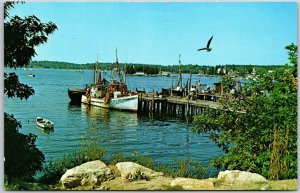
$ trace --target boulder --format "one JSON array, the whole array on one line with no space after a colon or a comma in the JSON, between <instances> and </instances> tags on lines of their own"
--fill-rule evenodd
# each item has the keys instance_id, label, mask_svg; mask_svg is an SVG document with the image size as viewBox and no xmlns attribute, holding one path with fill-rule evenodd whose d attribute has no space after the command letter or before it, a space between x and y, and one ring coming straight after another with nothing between
<instances>
[{"instance_id":1,"label":"boulder","mask_svg":"<svg viewBox=\"0 0 300 193\"><path fill-rule=\"evenodd\" d=\"M99 160L95 160L97 161L93 161L85 163L81 165L68 170L66 172L61 178L60 180L62 184L65 188L73 188L79 186L88 186L99 185L103 182L107 180L114 179L114 176L110 168L107 167L104 163Z\"/></svg>"},{"instance_id":2,"label":"boulder","mask_svg":"<svg viewBox=\"0 0 300 193\"><path fill-rule=\"evenodd\" d=\"M161 172L157 172L155 171L140 165L133 162L120 162L116 164L117 169L120 171L121 177L121 178L130 180L139 179L145 179L147 180L155 177L162 176L163 176L163 173Z\"/></svg>"},{"instance_id":3,"label":"boulder","mask_svg":"<svg viewBox=\"0 0 300 193\"><path fill-rule=\"evenodd\" d=\"M218 176L218 180L228 182L263 182L267 182L267 180L262 176L256 173L254 173L243 171L235 170L229 171L231 170L225 170L227 171L223 171L219 172Z\"/></svg>"},{"instance_id":4,"label":"boulder","mask_svg":"<svg viewBox=\"0 0 300 193\"><path fill-rule=\"evenodd\" d=\"M180 178L178 177L171 181L171 186L181 186L183 189L188 190L210 190L214 189L214 186L213 181L206 179L201 180L201 179L184 178Z\"/></svg>"}]
</instances>

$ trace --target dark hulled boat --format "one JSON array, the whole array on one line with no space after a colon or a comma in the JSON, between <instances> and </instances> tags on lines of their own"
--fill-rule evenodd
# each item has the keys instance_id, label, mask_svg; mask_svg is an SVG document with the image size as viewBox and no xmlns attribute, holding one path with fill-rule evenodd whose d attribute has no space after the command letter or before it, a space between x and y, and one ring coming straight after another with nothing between
<instances>
[{"instance_id":1,"label":"dark hulled boat","mask_svg":"<svg viewBox=\"0 0 300 193\"><path fill-rule=\"evenodd\" d=\"M68 89L68 95L71 100L71 103L76 104L80 104L81 102L82 95L86 94L87 89Z\"/></svg>"}]
</instances>

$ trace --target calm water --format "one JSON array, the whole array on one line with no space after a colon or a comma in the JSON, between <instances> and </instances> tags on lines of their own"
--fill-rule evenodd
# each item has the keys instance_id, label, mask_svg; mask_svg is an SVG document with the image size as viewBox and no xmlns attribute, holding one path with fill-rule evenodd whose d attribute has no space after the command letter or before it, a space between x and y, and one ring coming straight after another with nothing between
<instances>
[{"instance_id":1,"label":"calm water","mask_svg":"<svg viewBox=\"0 0 300 193\"><path fill-rule=\"evenodd\" d=\"M85 105L75 106L69 104L69 98L67 92L67 88L81 88L92 81L93 77L92 71L78 72L67 70L45 69L35 69L29 70L17 69L20 81L29 85L35 89L35 95L30 97L27 101L18 99L12 99L4 98L4 109L6 113L13 114L24 125L20 131L25 134L32 133L37 135L36 145L45 155L46 161L53 160L80 148L84 144L88 142L99 143L106 151L109 157L113 153L122 153L127 154L137 151L143 155L148 155L153 157L155 163L172 163L174 158L178 159L191 157L195 162L201 160L204 164L208 163L210 159L223 153L215 144L211 142L206 134L197 134L192 132L192 126L176 118L151 118L143 116L139 116L135 113L123 112L105 109L98 107L89 107ZM130 89L140 89L144 88L148 91L156 90L161 91L161 88L170 88L173 79L174 85L178 77L146 77L128 76L127 81ZM37 127L35 123L36 116L43 116L55 122L55 127L53 132L47 133ZM218 77L201 77L194 75L192 83L199 81L207 83L213 88L213 83L218 81ZM189 75L183 75L183 83L185 84ZM25 75L32 72L36 77L29 77ZM11 69L5 69L7 73Z\"/></svg>"}]
</instances>

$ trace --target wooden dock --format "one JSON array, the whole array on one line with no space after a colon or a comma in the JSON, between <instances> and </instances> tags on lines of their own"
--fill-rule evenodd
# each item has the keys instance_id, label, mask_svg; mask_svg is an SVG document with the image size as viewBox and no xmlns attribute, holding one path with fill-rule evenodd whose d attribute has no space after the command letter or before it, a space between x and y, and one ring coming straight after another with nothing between
<instances>
[{"instance_id":1,"label":"wooden dock","mask_svg":"<svg viewBox=\"0 0 300 193\"><path fill-rule=\"evenodd\" d=\"M205 100L205 95L203 100L195 99L195 97L189 97L171 96L163 97L154 93L140 93L139 95L138 112L141 114L167 115L176 116L191 116L199 114L203 114L206 109L219 109L220 107L218 100Z\"/></svg>"}]
</instances>

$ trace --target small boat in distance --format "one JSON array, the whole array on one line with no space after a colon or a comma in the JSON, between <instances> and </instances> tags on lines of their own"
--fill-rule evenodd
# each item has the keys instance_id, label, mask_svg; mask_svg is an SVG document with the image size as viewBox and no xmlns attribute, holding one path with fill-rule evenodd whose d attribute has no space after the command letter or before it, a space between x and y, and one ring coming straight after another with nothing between
<instances>
[{"instance_id":1,"label":"small boat in distance","mask_svg":"<svg viewBox=\"0 0 300 193\"><path fill-rule=\"evenodd\" d=\"M36 120L36 124L40 127L44 129L53 129L54 127L54 123L51 121L45 118L41 117L37 117Z\"/></svg>"},{"instance_id":2,"label":"small boat in distance","mask_svg":"<svg viewBox=\"0 0 300 193\"><path fill-rule=\"evenodd\" d=\"M31 77L35 77L35 75L31 73L28 73L27 76Z\"/></svg>"}]
</instances>

